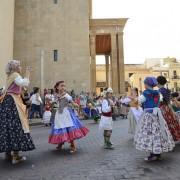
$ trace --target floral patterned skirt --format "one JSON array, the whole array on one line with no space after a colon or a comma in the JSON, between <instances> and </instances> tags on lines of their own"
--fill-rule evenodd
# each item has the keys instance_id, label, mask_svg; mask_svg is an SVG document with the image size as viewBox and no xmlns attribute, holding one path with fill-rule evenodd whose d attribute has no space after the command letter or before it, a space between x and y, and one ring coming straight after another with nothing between
<instances>
[{"instance_id":1,"label":"floral patterned skirt","mask_svg":"<svg viewBox=\"0 0 180 180\"><path fill-rule=\"evenodd\" d=\"M166 121L169 129L173 137L174 141L180 141L180 125L178 119L178 117L176 115L168 105L162 104L160 107L162 113L164 118Z\"/></svg>"},{"instance_id":2,"label":"floral patterned skirt","mask_svg":"<svg viewBox=\"0 0 180 180\"><path fill-rule=\"evenodd\" d=\"M165 128L163 129L160 124L160 120L157 115L152 114L147 112L148 113L144 113L137 128L137 130L135 134L135 138L134 140L136 149L152 153L156 154L160 154L164 152L167 152L172 151L175 145L171 134L168 128L167 124L164 119L163 119L165 126ZM166 138L162 135L165 134L166 134Z\"/></svg>"},{"instance_id":3,"label":"floral patterned skirt","mask_svg":"<svg viewBox=\"0 0 180 180\"><path fill-rule=\"evenodd\" d=\"M17 151L29 151L35 149L32 139L29 133L24 133L19 116L14 100L11 95L7 95L4 100L3 103L0 104L0 153L4 152Z\"/></svg>"}]
</instances>

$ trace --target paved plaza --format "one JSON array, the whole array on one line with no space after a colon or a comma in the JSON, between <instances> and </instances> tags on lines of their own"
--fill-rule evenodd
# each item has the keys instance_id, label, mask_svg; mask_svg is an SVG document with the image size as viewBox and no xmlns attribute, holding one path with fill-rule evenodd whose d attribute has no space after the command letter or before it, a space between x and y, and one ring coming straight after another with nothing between
<instances>
[{"instance_id":1,"label":"paved plaza","mask_svg":"<svg viewBox=\"0 0 180 180\"><path fill-rule=\"evenodd\" d=\"M48 135L50 128L39 126L32 126L32 133L36 146L36 150L24 154L28 155L28 160L24 163L14 166L3 160L3 154L0 154L0 180L119 180L123 179L132 180L180 180L180 145L177 145L176 149L171 153L163 154L163 160L159 162L154 162L148 163L143 161L143 159L146 155L146 153L135 150L132 137L128 133L128 121L120 119L114 122L113 139L115 146L115 150L103 150L103 142L102 135L98 129L98 125L93 123L92 121L83 121L90 130L89 136L78 141L77 140L78 152L72 156L69 152L67 144L63 151L56 151L54 146L47 143Z\"/></svg>"}]
</instances>

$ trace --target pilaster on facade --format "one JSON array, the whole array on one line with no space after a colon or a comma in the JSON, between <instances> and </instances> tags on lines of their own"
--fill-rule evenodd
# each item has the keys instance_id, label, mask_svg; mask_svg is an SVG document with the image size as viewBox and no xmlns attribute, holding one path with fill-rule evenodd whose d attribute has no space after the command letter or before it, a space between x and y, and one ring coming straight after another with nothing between
<instances>
[{"instance_id":1,"label":"pilaster on facade","mask_svg":"<svg viewBox=\"0 0 180 180\"><path fill-rule=\"evenodd\" d=\"M90 71L91 77L90 75L91 87L91 92L96 92L96 36L95 34L91 34L90 37L90 57L91 55L90 69L91 73Z\"/></svg>"}]
</instances>

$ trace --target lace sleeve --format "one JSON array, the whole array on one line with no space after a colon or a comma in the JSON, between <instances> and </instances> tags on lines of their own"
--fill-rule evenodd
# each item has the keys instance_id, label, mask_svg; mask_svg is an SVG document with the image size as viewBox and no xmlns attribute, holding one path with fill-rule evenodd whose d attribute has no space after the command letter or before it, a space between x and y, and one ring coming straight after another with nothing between
<instances>
[{"instance_id":1,"label":"lace sleeve","mask_svg":"<svg viewBox=\"0 0 180 180\"><path fill-rule=\"evenodd\" d=\"M28 86L30 82L29 79L25 78L23 78L19 75L20 76L16 77L14 83L15 81L15 85L16 84L19 86L23 87L24 86Z\"/></svg>"}]
</instances>

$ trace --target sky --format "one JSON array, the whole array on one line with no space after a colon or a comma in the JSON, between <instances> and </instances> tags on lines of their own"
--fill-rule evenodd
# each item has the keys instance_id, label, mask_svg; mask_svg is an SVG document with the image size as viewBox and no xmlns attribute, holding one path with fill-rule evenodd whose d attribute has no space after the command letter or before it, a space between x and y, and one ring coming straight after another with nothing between
<instances>
[{"instance_id":1,"label":"sky","mask_svg":"<svg viewBox=\"0 0 180 180\"><path fill-rule=\"evenodd\" d=\"M180 60L180 0L93 0L93 18L129 18L124 30L124 53L125 63L131 64L138 63L143 63L146 58L152 58L175 57Z\"/></svg>"}]
</instances>

